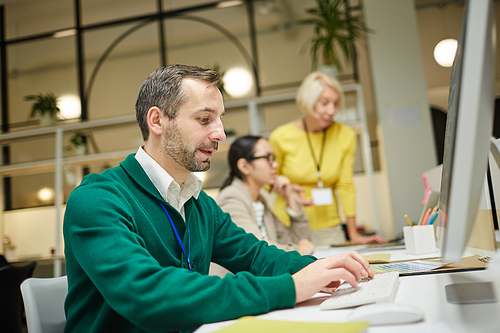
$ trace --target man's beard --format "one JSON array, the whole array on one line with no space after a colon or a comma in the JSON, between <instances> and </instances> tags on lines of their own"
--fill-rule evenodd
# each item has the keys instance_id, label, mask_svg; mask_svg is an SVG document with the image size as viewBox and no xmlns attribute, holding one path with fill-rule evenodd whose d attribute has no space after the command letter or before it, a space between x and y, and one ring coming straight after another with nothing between
<instances>
[{"instance_id":1,"label":"man's beard","mask_svg":"<svg viewBox=\"0 0 500 333\"><path fill-rule=\"evenodd\" d=\"M191 172L207 171L210 167L210 157L203 161L198 160L195 155L199 149L205 150L210 149L218 150L218 142L213 142L209 144L202 144L195 148L194 151L190 151L185 145L181 134L179 131L175 121L170 124L166 131L166 135L164 145L165 152L171 156L174 160L176 162Z\"/></svg>"}]
</instances>

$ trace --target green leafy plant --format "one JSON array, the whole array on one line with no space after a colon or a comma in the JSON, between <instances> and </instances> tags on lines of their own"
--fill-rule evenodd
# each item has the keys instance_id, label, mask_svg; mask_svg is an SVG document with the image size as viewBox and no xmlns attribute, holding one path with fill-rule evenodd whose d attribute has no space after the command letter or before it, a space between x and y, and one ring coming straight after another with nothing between
<instances>
[{"instance_id":1,"label":"green leafy plant","mask_svg":"<svg viewBox=\"0 0 500 333\"><path fill-rule=\"evenodd\" d=\"M312 66L313 70L317 68L318 61L321 56L324 65L335 65L340 71L342 68L338 51L339 49L344 56L347 64L350 63L352 55L352 49L354 41L362 37L365 32L371 32L371 30L365 27L364 23L359 17L351 16L346 10L344 0L316 0L317 6L306 10L307 13L313 16L313 17L299 21L300 24L310 24L314 25L314 36L309 39L310 43L310 51L312 59Z\"/></svg>"},{"instance_id":2,"label":"green leafy plant","mask_svg":"<svg viewBox=\"0 0 500 333\"><path fill-rule=\"evenodd\" d=\"M24 101L33 101L33 102L29 116L29 118L36 118L37 116L41 116L46 114L50 115L54 117L60 112L60 108L57 105L57 97L52 93L50 92L46 94L41 93L37 94L28 95L24 97Z\"/></svg>"},{"instance_id":3,"label":"green leafy plant","mask_svg":"<svg viewBox=\"0 0 500 333\"><path fill-rule=\"evenodd\" d=\"M70 144L64 147L66 151L71 151L87 145L87 134L79 131L74 133L74 135L70 138L69 142Z\"/></svg>"}]
</instances>

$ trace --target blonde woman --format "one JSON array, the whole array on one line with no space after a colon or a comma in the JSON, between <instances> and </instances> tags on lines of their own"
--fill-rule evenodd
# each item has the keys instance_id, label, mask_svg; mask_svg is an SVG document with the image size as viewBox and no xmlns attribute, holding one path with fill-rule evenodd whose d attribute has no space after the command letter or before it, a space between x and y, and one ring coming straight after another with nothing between
<instances>
[{"instance_id":1,"label":"blonde woman","mask_svg":"<svg viewBox=\"0 0 500 333\"><path fill-rule=\"evenodd\" d=\"M305 188L304 197L313 204L305 208L310 224L312 242L316 245L331 245L344 243L346 239L341 220L335 191L337 192L346 220L347 232L351 242L355 244L362 244L372 242L386 242L386 239L378 235L364 236L357 231L355 213L355 190L352 178L356 147L356 139L354 131L348 126L334 121L335 114L343 109L345 98L340 84L336 79L320 72L313 72L304 79L297 92L296 104L304 115L302 118L278 127L271 133L270 142L273 147L278 165L277 173L286 176L292 183L296 183ZM284 204L282 200L278 200L274 211L281 219L286 219L282 212Z\"/></svg>"}]
</instances>

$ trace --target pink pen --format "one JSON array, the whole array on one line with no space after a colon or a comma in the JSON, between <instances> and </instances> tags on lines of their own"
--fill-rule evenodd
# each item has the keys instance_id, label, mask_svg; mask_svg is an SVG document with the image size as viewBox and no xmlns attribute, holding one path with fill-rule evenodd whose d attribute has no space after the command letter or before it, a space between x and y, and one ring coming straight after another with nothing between
<instances>
[{"instance_id":1,"label":"pink pen","mask_svg":"<svg viewBox=\"0 0 500 333\"><path fill-rule=\"evenodd\" d=\"M423 199L422 204L424 204L424 206L427 202L430 195L432 191L432 188L429 188L426 193Z\"/></svg>"},{"instance_id":2,"label":"pink pen","mask_svg":"<svg viewBox=\"0 0 500 333\"><path fill-rule=\"evenodd\" d=\"M421 225L426 225L427 222L429 218L431 211L431 209L428 209L425 214L422 221Z\"/></svg>"}]
</instances>

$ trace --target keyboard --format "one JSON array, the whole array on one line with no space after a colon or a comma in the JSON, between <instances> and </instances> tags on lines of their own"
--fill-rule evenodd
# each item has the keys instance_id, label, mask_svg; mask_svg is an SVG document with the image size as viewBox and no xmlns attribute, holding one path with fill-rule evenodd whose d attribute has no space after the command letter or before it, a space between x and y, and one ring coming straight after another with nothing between
<instances>
[{"instance_id":1,"label":"keyboard","mask_svg":"<svg viewBox=\"0 0 500 333\"><path fill-rule=\"evenodd\" d=\"M327 299L320 304L320 309L325 310L337 309L361 305L371 303L386 302L390 302L393 300L399 281L399 272L391 272L387 273L375 274L373 279L365 278L358 283L358 287L354 288L347 282L345 282Z\"/></svg>"}]
</instances>

